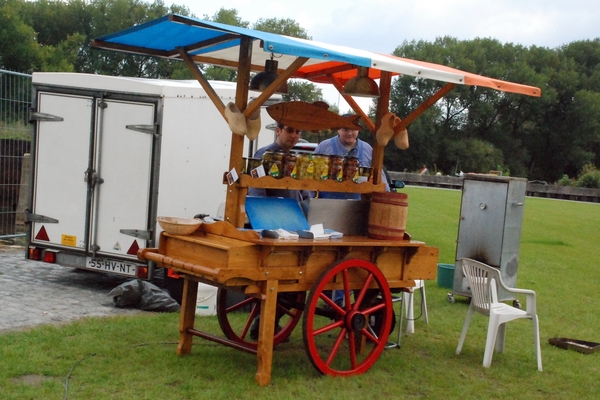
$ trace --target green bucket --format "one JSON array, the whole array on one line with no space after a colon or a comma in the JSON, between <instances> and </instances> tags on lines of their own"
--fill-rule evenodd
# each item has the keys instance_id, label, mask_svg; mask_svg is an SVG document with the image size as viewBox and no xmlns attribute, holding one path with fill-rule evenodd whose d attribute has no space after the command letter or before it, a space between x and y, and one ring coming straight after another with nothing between
<instances>
[{"instance_id":1,"label":"green bucket","mask_svg":"<svg viewBox=\"0 0 600 400\"><path fill-rule=\"evenodd\" d=\"M453 264L446 264L438 263L437 278L438 286L441 287L452 289L453 285L455 265Z\"/></svg>"}]
</instances>

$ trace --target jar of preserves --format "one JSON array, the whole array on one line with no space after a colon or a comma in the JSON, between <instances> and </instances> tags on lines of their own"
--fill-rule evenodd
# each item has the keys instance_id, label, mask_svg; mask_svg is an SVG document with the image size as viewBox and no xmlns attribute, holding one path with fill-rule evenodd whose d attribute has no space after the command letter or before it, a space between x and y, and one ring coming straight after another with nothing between
<instances>
[{"instance_id":1,"label":"jar of preserves","mask_svg":"<svg viewBox=\"0 0 600 400\"><path fill-rule=\"evenodd\" d=\"M358 182L360 163L357 157L348 156L344 158L343 169L343 181L348 181Z\"/></svg>"},{"instance_id":2,"label":"jar of preserves","mask_svg":"<svg viewBox=\"0 0 600 400\"><path fill-rule=\"evenodd\" d=\"M343 167L344 157L337 155L331 155L329 158L329 179L335 181L343 181Z\"/></svg>"},{"instance_id":3,"label":"jar of preserves","mask_svg":"<svg viewBox=\"0 0 600 400\"><path fill-rule=\"evenodd\" d=\"M251 171L258 167L262 162L262 160L257 158L244 158L244 166L245 170L242 172L246 174L251 174Z\"/></svg>"},{"instance_id":4,"label":"jar of preserves","mask_svg":"<svg viewBox=\"0 0 600 400\"><path fill-rule=\"evenodd\" d=\"M329 157L326 155L315 154L313 157L313 164L314 168L313 175L313 179L318 181L327 180L329 176Z\"/></svg>"},{"instance_id":5,"label":"jar of preserves","mask_svg":"<svg viewBox=\"0 0 600 400\"><path fill-rule=\"evenodd\" d=\"M313 154L304 153L297 156L297 160L296 164L297 166L297 179L313 179L314 168L313 159Z\"/></svg>"},{"instance_id":6,"label":"jar of preserves","mask_svg":"<svg viewBox=\"0 0 600 400\"><path fill-rule=\"evenodd\" d=\"M282 177L282 165L283 153L274 151L266 151L263 155L262 159L263 165L264 170L266 175L271 176L278 179Z\"/></svg>"},{"instance_id":7,"label":"jar of preserves","mask_svg":"<svg viewBox=\"0 0 600 400\"><path fill-rule=\"evenodd\" d=\"M297 161L297 156L292 153L284 153L282 158L283 172L283 177L289 176L295 179L297 176L297 167L296 169Z\"/></svg>"},{"instance_id":8,"label":"jar of preserves","mask_svg":"<svg viewBox=\"0 0 600 400\"><path fill-rule=\"evenodd\" d=\"M372 168L370 167L365 167L361 166L359 169L359 174L358 183L366 182L371 181L372 183Z\"/></svg>"}]
</instances>

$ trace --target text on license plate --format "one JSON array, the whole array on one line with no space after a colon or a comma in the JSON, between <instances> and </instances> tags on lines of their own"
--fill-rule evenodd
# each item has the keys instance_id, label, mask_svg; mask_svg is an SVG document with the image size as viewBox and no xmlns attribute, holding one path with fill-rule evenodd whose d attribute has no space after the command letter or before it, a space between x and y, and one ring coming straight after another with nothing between
<instances>
[{"instance_id":1,"label":"text on license plate","mask_svg":"<svg viewBox=\"0 0 600 400\"><path fill-rule=\"evenodd\" d=\"M123 275L132 276L137 276L137 271L138 265L130 262L120 261L105 259L93 259L88 257L86 260L86 268L92 270L107 272Z\"/></svg>"}]
</instances>

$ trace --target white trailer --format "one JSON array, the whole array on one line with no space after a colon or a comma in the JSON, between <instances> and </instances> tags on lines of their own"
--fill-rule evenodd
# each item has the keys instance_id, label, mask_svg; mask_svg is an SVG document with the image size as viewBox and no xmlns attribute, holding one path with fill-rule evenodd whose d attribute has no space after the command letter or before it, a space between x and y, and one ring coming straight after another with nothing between
<instances>
[{"instance_id":1,"label":"white trailer","mask_svg":"<svg viewBox=\"0 0 600 400\"><path fill-rule=\"evenodd\" d=\"M31 196L27 217L30 224L28 235L28 257L67 266L136 277L153 278L155 268L138 260L136 256L138 248L156 247L159 230L156 220L157 215L190 217L200 213L214 215L225 198L227 187L223 183L223 175L228 168L231 133L227 124L197 81L173 81L67 73L33 73L33 100L31 118L35 124L32 146L32 162ZM263 107L261 115L263 129L259 136L260 144L246 142L246 154L273 141L274 133L264 127L274 123ZM235 82L214 82L210 83L224 103L235 102Z\"/></svg>"}]
</instances>

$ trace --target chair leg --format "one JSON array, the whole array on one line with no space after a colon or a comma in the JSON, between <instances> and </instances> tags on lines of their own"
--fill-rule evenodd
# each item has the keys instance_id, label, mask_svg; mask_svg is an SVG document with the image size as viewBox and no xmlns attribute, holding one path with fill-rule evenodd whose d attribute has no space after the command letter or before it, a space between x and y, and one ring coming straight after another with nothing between
<instances>
[{"instance_id":1,"label":"chair leg","mask_svg":"<svg viewBox=\"0 0 600 400\"><path fill-rule=\"evenodd\" d=\"M421 288L420 289L422 302L421 303L421 308L422 314L424 317L425 322L427 323L429 322L428 317L427 307L426 300L425 285L423 281Z\"/></svg>"},{"instance_id":2,"label":"chair leg","mask_svg":"<svg viewBox=\"0 0 600 400\"><path fill-rule=\"evenodd\" d=\"M406 335L414 333L414 290L408 293L404 293L404 300L402 300L406 302L405 306L407 319L406 330Z\"/></svg>"},{"instance_id":3,"label":"chair leg","mask_svg":"<svg viewBox=\"0 0 600 400\"><path fill-rule=\"evenodd\" d=\"M399 323L398 332L402 332L402 306L403 308L402 299L402 294L398 295L400 296L392 296L392 308L395 303L400 302L400 306L399 310L400 314L398 325ZM388 341L385 347L387 349L393 348L395 347L400 348L401 343L400 342L400 335L401 337L400 333L398 336L398 340L399 341L395 342Z\"/></svg>"},{"instance_id":4,"label":"chair leg","mask_svg":"<svg viewBox=\"0 0 600 400\"><path fill-rule=\"evenodd\" d=\"M532 319L534 334L534 339L536 350L536 354L538 369L540 371L542 371L542 360L540 344L539 327L539 321L537 315L533 315Z\"/></svg>"},{"instance_id":5,"label":"chair leg","mask_svg":"<svg viewBox=\"0 0 600 400\"><path fill-rule=\"evenodd\" d=\"M503 353L505 349L505 339L506 335L507 323L503 323L498 326L496 341L495 344L495 351L499 353Z\"/></svg>"},{"instance_id":6,"label":"chair leg","mask_svg":"<svg viewBox=\"0 0 600 400\"><path fill-rule=\"evenodd\" d=\"M404 293L401 293L399 297L400 297L400 312L399 319L398 334L398 338L397 342L399 349L401 346L401 339L403 328L404 313L405 301Z\"/></svg>"},{"instance_id":7,"label":"chair leg","mask_svg":"<svg viewBox=\"0 0 600 400\"><path fill-rule=\"evenodd\" d=\"M461 334L458 345L456 351L456 355L460 354L469 326L470 322L473 312L472 306L469 306L469 307L463 328Z\"/></svg>"},{"instance_id":8,"label":"chair leg","mask_svg":"<svg viewBox=\"0 0 600 400\"><path fill-rule=\"evenodd\" d=\"M483 367L490 367L498 334L499 325L498 317L491 313L489 317L489 322L487 335L484 355L483 362Z\"/></svg>"}]
</instances>

